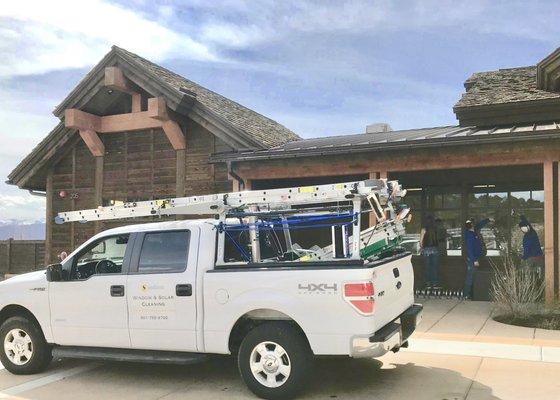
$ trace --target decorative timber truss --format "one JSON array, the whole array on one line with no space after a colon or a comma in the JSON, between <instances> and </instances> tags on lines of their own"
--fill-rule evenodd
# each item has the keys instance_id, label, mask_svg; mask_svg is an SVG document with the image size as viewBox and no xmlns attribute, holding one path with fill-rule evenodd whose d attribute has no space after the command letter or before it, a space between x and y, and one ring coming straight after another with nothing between
<instances>
[{"instance_id":1,"label":"decorative timber truss","mask_svg":"<svg viewBox=\"0 0 560 400\"><path fill-rule=\"evenodd\" d=\"M147 98L147 111L142 111L142 94L136 91L128 82L121 69L117 67L105 67L104 86L110 89L130 94L132 99L131 113L103 116L99 116L73 108L65 109L65 127L77 130L92 154L97 157L105 156L104 145L98 134L101 134L161 128L175 150L186 150L186 142L185 137L178 123L170 118L165 99L161 97Z\"/></svg>"}]
</instances>

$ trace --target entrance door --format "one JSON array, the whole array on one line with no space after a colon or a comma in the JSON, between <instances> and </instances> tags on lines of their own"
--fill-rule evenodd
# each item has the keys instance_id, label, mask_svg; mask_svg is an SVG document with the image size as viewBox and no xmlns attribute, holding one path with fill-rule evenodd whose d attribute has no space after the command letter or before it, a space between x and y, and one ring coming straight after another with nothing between
<instances>
[{"instance_id":1,"label":"entrance door","mask_svg":"<svg viewBox=\"0 0 560 400\"><path fill-rule=\"evenodd\" d=\"M151 349L177 351L197 351L196 334L196 275L199 228L185 230L173 230L139 233L136 239L127 283L131 345L134 349Z\"/></svg>"},{"instance_id":2,"label":"entrance door","mask_svg":"<svg viewBox=\"0 0 560 400\"><path fill-rule=\"evenodd\" d=\"M64 263L67 280L49 283L49 295L51 311L51 324L55 343L63 345L126 348L131 347L128 329L126 286L126 274L132 246L128 245L129 234L124 234L102 238L94 242L69 260Z\"/></svg>"}]
</instances>

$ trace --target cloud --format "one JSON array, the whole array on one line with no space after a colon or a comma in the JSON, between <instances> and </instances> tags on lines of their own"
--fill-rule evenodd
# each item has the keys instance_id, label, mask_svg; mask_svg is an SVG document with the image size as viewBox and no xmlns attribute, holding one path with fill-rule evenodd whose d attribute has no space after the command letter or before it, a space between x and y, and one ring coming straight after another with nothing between
<instances>
[{"instance_id":1,"label":"cloud","mask_svg":"<svg viewBox=\"0 0 560 400\"><path fill-rule=\"evenodd\" d=\"M46 206L44 198L30 195L20 191L19 195L0 194L0 220L9 220L32 221L41 221L45 219Z\"/></svg>"},{"instance_id":2,"label":"cloud","mask_svg":"<svg viewBox=\"0 0 560 400\"><path fill-rule=\"evenodd\" d=\"M254 25L246 26L242 26L226 23L210 23L205 25L201 29L200 37L204 42L208 42L231 48L243 48L262 41L265 37L269 37L271 32L265 32L266 28Z\"/></svg>"},{"instance_id":3,"label":"cloud","mask_svg":"<svg viewBox=\"0 0 560 400\"><path fill-rule=\"evenodd\" d=\"M170 57L179 56L183 58L204 61L216 60L216 56L203 44L186 35L178 33L129 9L100 0L87 0L78 2L71 0L38 1L18 0L3 3L0 9L0 52L2 56L0 67L0 76L6 76L43 73L48 71L89 66L97 62L113 43L157 61Z\"/></svg>"},{"instance_id":4,"label":"cloud","mask_svg":"<svg viewBox=\"0 0 560 400\"><path fill-rule=\"evenodd\" d=\"M40 198L32 198L23 191L2 183L6 176L31 149L58 122L49 112L114 44L124 47L282 123L304 137L363 132L367 123L388 121L395 129L442 125L456 123L451 107L460 96L464 79L474 71L533 64L550 51L560 36L560 25L556 21L558 5L554 2L536 2L529 5L522 1L494 2L487 0L370 0L329 1L325 0L221 0L115 0L61 0L43 1L18 0L4 2L0 9L0 137L11 146L0 150L0 192L8 206L0 204L0 218L36 219L44 216Z\"/></svg>"},{"instance_id":5,"label":"cloud","mask_svg":"<svg viewBox=\"0 0 560 400\"><path fill-rule=\"evenodd\" d=\"M246 0L234 0L225 2L192 1L188 4L199 13L202 37L220 44L238 46L241 41L251 44L257 41L263 42L295 32L327 32L366 33L405 30L409 31L430 30L449 28L459 31L464 30L481 33L496 33L514 37L525 37L541 41L556 41L560 30L555 21L556 14L549 9L556 4L551 1L536 1L531 7L531 12L527 12L527 3L520 1L510 1L507 8L502 3L485 0L407 0L403 1L387 0L367 1L359 0L329 1L317 0L313 1L287 0L282 1L264 0L257 2ZM248 40L246 33L257 33Z\"/></svg>"}]
</instances>

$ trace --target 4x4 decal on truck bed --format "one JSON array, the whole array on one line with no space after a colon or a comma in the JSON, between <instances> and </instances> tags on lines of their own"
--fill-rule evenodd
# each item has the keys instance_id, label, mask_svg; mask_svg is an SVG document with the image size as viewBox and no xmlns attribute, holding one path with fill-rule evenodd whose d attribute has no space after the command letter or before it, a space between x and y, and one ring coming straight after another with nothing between
<instances>
[{"instance_id":1,"label":"4x4 decal on truck bed","mask_svg":"<svg viewBox=\"0 0 560 400\"><path fill-rule=\"evenodd\" d=\"M316 283L311 283L306 285L298 284L298 288L301 294L332 294L337 293L338 289L336 282L331 285L324 283L314 284Z\"/></svg>"}]
</instances>

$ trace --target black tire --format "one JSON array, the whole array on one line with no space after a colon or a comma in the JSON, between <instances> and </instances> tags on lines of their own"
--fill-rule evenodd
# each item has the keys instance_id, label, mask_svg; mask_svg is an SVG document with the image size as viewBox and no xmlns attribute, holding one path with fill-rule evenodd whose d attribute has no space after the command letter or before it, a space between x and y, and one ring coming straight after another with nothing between
<instances>
[{"instance_id":1,"label":"black tire","mask_svg":"<svg viewBox=\"0 0 560 400\"><path fill-rule=\"evenodd\" d=\"M7 319L0 328L0 360L3 366L10 372L17 375L24 375L37 373L43 371L48 366L52 359L52 349L46 342L43 334L40 328L35 322L23 317L18 316ZM21 365L12 362L6 353L5 342L8 335L14 336L10 334L14 329L22 331L30 337L32 352L30 357Z\"/></svg>"},{"instance_id":2,"label":"black tire","mask_svg":"<svg viewBox=\"0 0 560 400\"><path fill-rule=\"evenodd\" d=\"M244 338L238 351L238 368L245 383L254 394L262 398L271 400L290 399L296 396L305 386L312 370L313 354L306 339L299 329L287 322L266 322L252 329ZM256 346L264 342L271 342L282 347L286 355L281 362L290 366L290 372L287 378L281 375L275 380L282 382L280 386L272 388L266 386L257 379L251 370L251 356ZM263 372L263 379L267 375Z\"/></svg>"}]
</instances>

